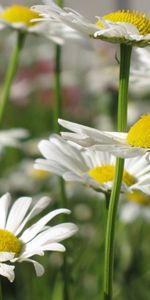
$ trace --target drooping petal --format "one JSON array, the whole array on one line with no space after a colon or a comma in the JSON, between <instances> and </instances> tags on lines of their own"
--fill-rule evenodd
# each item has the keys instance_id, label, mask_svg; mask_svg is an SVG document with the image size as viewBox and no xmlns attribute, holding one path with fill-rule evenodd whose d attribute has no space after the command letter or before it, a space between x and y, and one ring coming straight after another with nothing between
<instances>
[{"instance_id":1,"label":"drooping petal","mask_svg":"<svg viewBox=\"0 0 150 300\"><path fill-rule=\"evenodd\" d=\"M0 263L0 275L1 275L8 278L10 282L13 282L15 277L15 275L14 270L15 266L8 265L3 263Z\"/></svg>"},{"instance_id":2,"label":"drooping petal","mask_svg":"<svg viewBox=\"0 0 150 300\"><path fill-rule=\"evenodd\" d=\"M43 275L45 271L44 267L39 263L37 261L30 259L26 259L22 261L31 262L33 264L36 272L36 275L39 277ZM21 260L20 262L22 262Z\"/></svg>"}]
</instances>

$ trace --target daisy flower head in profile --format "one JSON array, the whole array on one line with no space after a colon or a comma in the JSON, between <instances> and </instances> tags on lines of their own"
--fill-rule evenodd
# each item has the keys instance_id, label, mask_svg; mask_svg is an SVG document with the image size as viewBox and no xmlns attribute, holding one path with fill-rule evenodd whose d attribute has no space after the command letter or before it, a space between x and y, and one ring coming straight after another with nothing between
<instances>
[{"instance_id":1,"label":"daisy flower head in profile","mask_svg":"<svg viewBox=\"0 0 150 300\"><path fill-rule=\"evenodd\" d=\"M37 159L34 166L36 169L48 171L63 177L65 181L79 182L85 185L105 194L109 193L112 188L115 170L115 164L116 158L111 153L105 152L96 151L89 149L84 149L76 144L65 141L61 136L57 135L51 135L49 140L43 140L39 143L39 147L40 151L44 157L44 159ZM121 188L121 192L129 192L135 190L139 190L150 193L149 187L150 177L150 165L146 160L144 156L129 159L125 162L125 166Z\"/></svg>"},{"instance_id":2,"label":"daisy flower head in profile","mask_svg":"<svg viewBox=\"0 0 150 300\"><path fill-rule=\"evenodd\" d=\"M74 10L69 8L62 9L55 4L53 0L43 0L44 5L35 5L33 8L34 10L43 16L43 18L49 19L53 17L55 18L59 18L65 23L69 26L87 35L96 39L99 39L114 43L126 44L135 46L142 47L146 46L150 44L150 19L145 15L135 11L125 10L121 10L109 13L103 16L97 16L97 22L93 23Z\"/></svg>"},{"instance_id":3,"label":"daisy flower head in profile","mask_svg":"<svg viewBox=\"0 0 150 300\"><path fill-rule=\"evenodd\" d=\"M32 10L28 7L22 5L16 4L14 4L10 6L5 8L1 6L0 9L0 30L6 29L6 28L14 30L25 33L30 33L43 36L58 44L63 44L66 38L78 39L82 43L86 42L85 41L85 37L84 40L79 33L71 28L65 25L65 24L60 27L60 22L57 22L52 19L51 22L45 22L45 21L39 14L39 13ZM86 44L87 46L87 41Z\"/></svg>"},{"instance_id":4,"label":"daisy flower head in profile","mask_svg":"<svg viewBox=\"0 0 150 300\"><path fill-rule=\"evenodd\" d=\"M82 125L64 120L59 119L59 124L73 132L63 132L61 133L64 138L73 142L74 142L83 147L101 151L107 151L117 156L122 158L126 158L138 156L147 153L147 159L149 159L150 153L149 155L150 149L150 114L142 115L140 119L132 125L128 132L129 133L121 132L112 132L102 131Z\"/></svg>"},{"instance_id":5,"label":"daisy flower head in profile","mask_svg":"<svg viewBox=\"0 0 150 300\"><path fill-rule=\"evenodd\" d=\"M32 23L31 20L36 18L37 19L41 19L41 18L38 13L33 11L28 7L17 4L13 4L13 5L6 7L0 7L0 30L7 28L12 29L28 32L36 33L39 29L39 24L37 23Z\"/></svg>"},{"instance_id":6,"label":"daisy flower head in profile","mask_svg":"<svg viewBox=\"0 0 150 300\"><path fill-rule=\"evenodd\" d=\"M25 228L27 222L32 220L31 219L36 216L48 206L50 202L50 199L46 197L42 197L37 203L33 205L33 200L29 197L21 197L15 201L16 202L11 203L11 197L8 193L3 195L0 199L0 275L8 278L12 283L15 277L14 269L16 262L25 262L25 261L33 263L37 276L42 276L44 272L44 269L42 265L30 257L37 255L44 255L44 251L65 251L65 247L59 242L71 236L77 232L77 226L72 223L63 223L58 225L50 226L48 224L54 217L62 213L68 214L71 212L67 209L57 209L53 211L46 214L37 221L31 225Z\"/></svg>"}]
</instances>

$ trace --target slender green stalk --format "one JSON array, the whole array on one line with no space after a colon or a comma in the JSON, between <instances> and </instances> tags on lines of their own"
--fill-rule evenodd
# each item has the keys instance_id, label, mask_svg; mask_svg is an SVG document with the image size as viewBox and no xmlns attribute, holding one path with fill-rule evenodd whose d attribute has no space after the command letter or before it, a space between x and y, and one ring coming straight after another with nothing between
<instances>
[{"instance_id":1,"label":"slender green stalk","mask_svg":"<svg viewBox=\"0 0 150 300\"><path fill-rule=\"evenodd\" d=\"M62 95L61 76L61 46L57 45L56 46L55 66L55 75L54 73L55 79L55 94L54 113L54 131L57 133L61 132L60 131L60 127L58 123L58 118L60 118L62 114ZM61 203L61 207L67 207L67 197L66 197L64 181L61 177L60 180L60 185ZM60 3L61 6L62 2L63 1L57 1L58 5Z\"/></svg>"},{"instance_id":2,"label":"slender green stalk","mask_svg":"<svg viewBox=\"0 0 150 300\"><path fill-rule=\"evenodd\" d=\"M55 57L55 97L54 114L54 128L56 133L59 133L60 129L60 125L58 123L58 119L62 114L62 94L61 77L61 53L62 51L61 46L57 45L56 44ZM56 2L61 8L63 5L63 0L56 0Z\"/></svg>"},{"instance_id":3,"label":"slender green stalk","mask_svg":"<svg viewBox=\"0 0 150 300\"><path fill-rule=\"evenodd\" d=\"M106 234L105 251L104 274L104 300L112 300L112 290L113 278L114 256L115 228L117 208L118 204L121 186L123 172L124 166L124 159L117 158L115 170L114 181L112 191L110 198L107 223ZM117 126L118 131L127 131L127 116L128 94L128 84L129 80L130 62L132 47L122 44L120 47L120 73L119 84L118 107L118 119Z\"/></svg>"},{"instance_id":4,"label":"slender green stalk","mask_svg":"<svg viewBox=\"0 0 150 300\"><path fill-rule=\"evenodd\" d=\"M17 40L12 55L7 71L5 80L0 101L0 120L1 122L4 114L4 111L8 101L11 87L12 83L13 80L17 69L20 53L22 49L24 43L25 33L19 32L18 33Z\"/></svg>"},{"instance_id":5,"label":"slender green stalk","mask_svg":"<svg viewBox=\"0 0 150 300\"><path fill-rule=\"evenodd\" d=\"M58 123L58 118L60 118L62 114L62 96L61 77L61 46L57 45L56 46L55 66L55 95L54 114L54 129L56 133L60 133L60 127ZM64 255L64 260L62 268L62 273L64 285L63 290L63 300L69 300L69 291L68 278L69 280L67 257L66 252ZM67 203L67 199L64 180L61 178L59 179L60 195L60 206L63 207L67 208L68 204ZM61 8L63 5L63 0L56 0L56 2ZM66 221L66 217L67 216L63 215L63 220L61 221L65 222Z\"/></svg>"},{"instance_id":6,"label":"slender green stalk","mask_svg":"<svg viewBox=\"0 0 150 300\"><path fill-rule=\"evenodd\" d=\"M61 78L61 46L57 45L56 44L55 66L55 95L54 112L54 129L56 133L59 133L60 129L60 127L58 123L58 119L62 114L62 95Z\"/></svg>"},{"instance_id":7,"label":"slender green stalk","mask_svg":"<svg viewBox=\"0 0 150 300\"><path fill-rule=\"evenodd\" d=\"M56 3L61 7L63 7L64 1L62 0L56 0Z\"/></svg>"},{"instance_id":8,"label":"slender green stalk","mask_svg":"<svg viewBox=\"0 0 150 300\"><path fill-rule=\"evenodd\" d=\"M58 123L58 118L60 118L62 114L62 97L61 78L61 47L57 45L56 44L56 48L55 67L55 94L54 113L54 129L56 133L59 133L60 131L60 127ZM66 252L64 255L64 260L62 268L62 273L64 285L63 292L63 300L69 300L69 296L68 279L68 270ZM65 184L63 179L59 177L60 200L60 206L63 207L67 208L67 198L65 188ZM64 215L62 215L62 221L65 222L66 220L66 216Z\"/></svg>"},{"instance_id":9,"label":"slender green stalk","mask_svg":"<svg viewBox=\"0 0 150 300\"><path fill-rule=\"evenodd\" d=\"M110 193L108 192L106 193L105 194L105 203L107 211L108 211L110 199Z\"/></svg>"}]
</instances>

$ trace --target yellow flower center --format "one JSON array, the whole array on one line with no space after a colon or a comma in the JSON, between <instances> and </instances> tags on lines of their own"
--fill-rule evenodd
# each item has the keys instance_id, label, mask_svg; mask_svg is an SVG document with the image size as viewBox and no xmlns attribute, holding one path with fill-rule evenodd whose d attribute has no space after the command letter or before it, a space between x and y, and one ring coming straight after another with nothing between
<instances>
[{"instance_id":1,"label":"yellow flower center","mask_svg":"<svg viewBox=\"0 0 150 300\"><path fill-rule=\"evenodd\" d=\"M120 10L103 16L103 19L108 20L112 22L125 22L129 23L133 25L138 29L140 34L142 35L146 35L150 33L150 19L147 18L145 14L143 14L143 15L135 11L124 10ZM102 27L104 26L100 20L96 23L97 26Z\"/></svg>"},{"instance_id":2,"label":"yellow flower center","mask_svg":"<svg viewBox=\"0 0 150 300\"><path fill-rule=\"evenodd\" d=\"M48 177L49 176L49 172L44 170L32 169L31 172L31 176L36 180L42 180Z\"/></svg>"},{"instance_id":3,"label":"yellow flower center","mask_svg":"<svg viewBox=\"0 0 150 300\"><path fill-rule=\"evenodd\" d=\"M32 19L35 19L40 18L39 14L35 12L34 12L29 8L24 6L18 5L12 5L0 13L0 19L1 19L7 22L12 23L22 23L26 25L28 27L35 25L36 22L31 22Z\"/></svg>"},{"instance_id":4,"label":"yellow flower center","mask_svg":"<svg viewBox=\"0 0 150 300\"><path fill-rule=\"evenodd\" d=\"M115 170L115 166L111 165L105 165L101 166L98 166L88 171L88 175L89 175L99 183L102 184L104 184L108 182L112 182L114 177ZM124 169L123 176L123 181L126 185L130 186L134 184L136 182L136 178L130 174L125 170Z\"/></svg>"},{"instance_id":5,"label":"yellow flower center","mask_svg":"<svg viewBox=\"0 0 150 300\"><path fill-rule=\"evenodd\" d=\"M127 141L131 146L145 148L150 148L150 114L146 115L143 115L130 129L128 133Z\"/></svg>"},{"instance_id":6,"label":"yellow flower center","mask_svg":"<svg viewBox=\"0 0 150 300\"><path fill-rule=\"evenodd\" d=\"M128 200L133 201L137 203L142 205L146 205L150 204L150 196L149 196L142 192L137 190L138 191L134 191L132 192L126 193L126 197L127 195Z\"/></svg>"},{"instance_id":7,"label":"yellow flower center","mask_svg":"<svg viewBox=\"0 0 150 300\"><path fill-rule=\"evenodd\" d=\"M16 253L17 256L20 252L22 247L22 243L15 235L10 232L6 230L0 229L0 252L11 252Z\"/></svg>"}]
</instances>

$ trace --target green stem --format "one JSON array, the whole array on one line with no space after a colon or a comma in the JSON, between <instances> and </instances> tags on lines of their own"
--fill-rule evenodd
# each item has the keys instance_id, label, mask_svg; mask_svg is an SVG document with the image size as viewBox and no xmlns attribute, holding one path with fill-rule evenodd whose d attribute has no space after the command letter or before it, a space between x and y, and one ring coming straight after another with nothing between
<instances>
[{"instance_id":1,"label":"green stem","mask_svg":"<svg viewBox=\"0 0 150 300\"><path fill-rule=\"evenodd\" d=\"M105 202L106 210L108 211L110 199L110 193L108 192L106 193L105 194Z\"/></svg>"},{"instance_id":2,"label":"green stem","mask_svg":"<svg viewBox=\"0 0 150 300\"><path fill-rule=\"evenodd\" d=\"M62 95L61 76L61 46L57 45L56 46L55 68L55 95L54 114L54 128L56 133L60 133L60 127L58 123L58 118L60 118L62 114ZM69 284L68 286L69 273L66 252L64 255L64 259L62 269L63 283L64 281L63 292L63 300L69 300ZM68 206L64 180L61 178L59 179L60 193L60 206L63 207L67 208ZM63 0L56 0L56 2L61 8L63 5ZM63 220L61 221L65 222L66 218L64 214L63 216Z\"/></svg>"},{"instance_id":3,"label":"green stem","mask_svg":"<svg viewBox=\"0 0 150 300\"><path fill-rule=\"evenodd\" d=\"M116 163L114 179L112 191L111 193L109 206L107 223L106 234L105 251L104 274L104 300L112 300L112 291L113 277L114 257L115 227L117 210L120 192L123 173L124 165L124 159L117 158ZM117 128L119 132L127 130L127 116L128 94L128 84L129 80L130 62L132 47L127 45L121 44L120 49L120 73L119 84L118 107L118 117Z\"/></svg>"},{"instance_id":4,"label":"green stem","mask_svg":"<svg viewBox=\"0 0 150 300\"><path fill-rule=\"evenodd\" d=\"M17 69L19 58L19 56L23 46L25 37L25 33L19 32L18 31L18 35L15 47L13 51L12 55L7 71L5 79L0 102L0 122L1 122L3 117L5 108L7 104L7 102L9 98L10 91L12 83L13 80Z\"/></svg>"},{"instance_id":5,"label":"green stem","mask_svg":"<svg viewBox=\"0 0 150 300\"><path fill-rule=\"evenodd\" d=\"M54 129L56 133L59 133L60 131L60 127L58 123L58 118L60 118L62 114L62 97L61 78L61 47L57 45L56 44L56 49L55 68L55 95L54 114ZM65 252L64 257L64 259L62 269L62 273L64 285L63 290L63 300L69 300L69 296L68 277L68 270L67 257ZM66 208L67 208L67 198L65 188L65 184L63 179L61 178L59 178L60 198L60 206ZM65 222L66 220L66 216L64 215L62 215L62 222Z\"/></svg>"},{"instance_id":6,"label":"green stem","mask_svg":"<svg viewBox=\"0 0 150 300\"><path fill-rule=\"evenodd\" d=\"M56 0L56 3L61 7L63 7L64 1L62 0Z\"/></svg>"},{"instance_id":7,"label":"green stem","mask_svg":"<svg viewBox=\"0 0 150 300\"><path fill-rule=\"evenodd\" d=\"M58 123L58 118L61 116L62 112L62 95L61 78L61 46L57 45L56 44L56 48L55 65L55 96L54 113L54 129L56 133L59 133L60 129L60 127Z\"/></svg>"}]
</instances>

